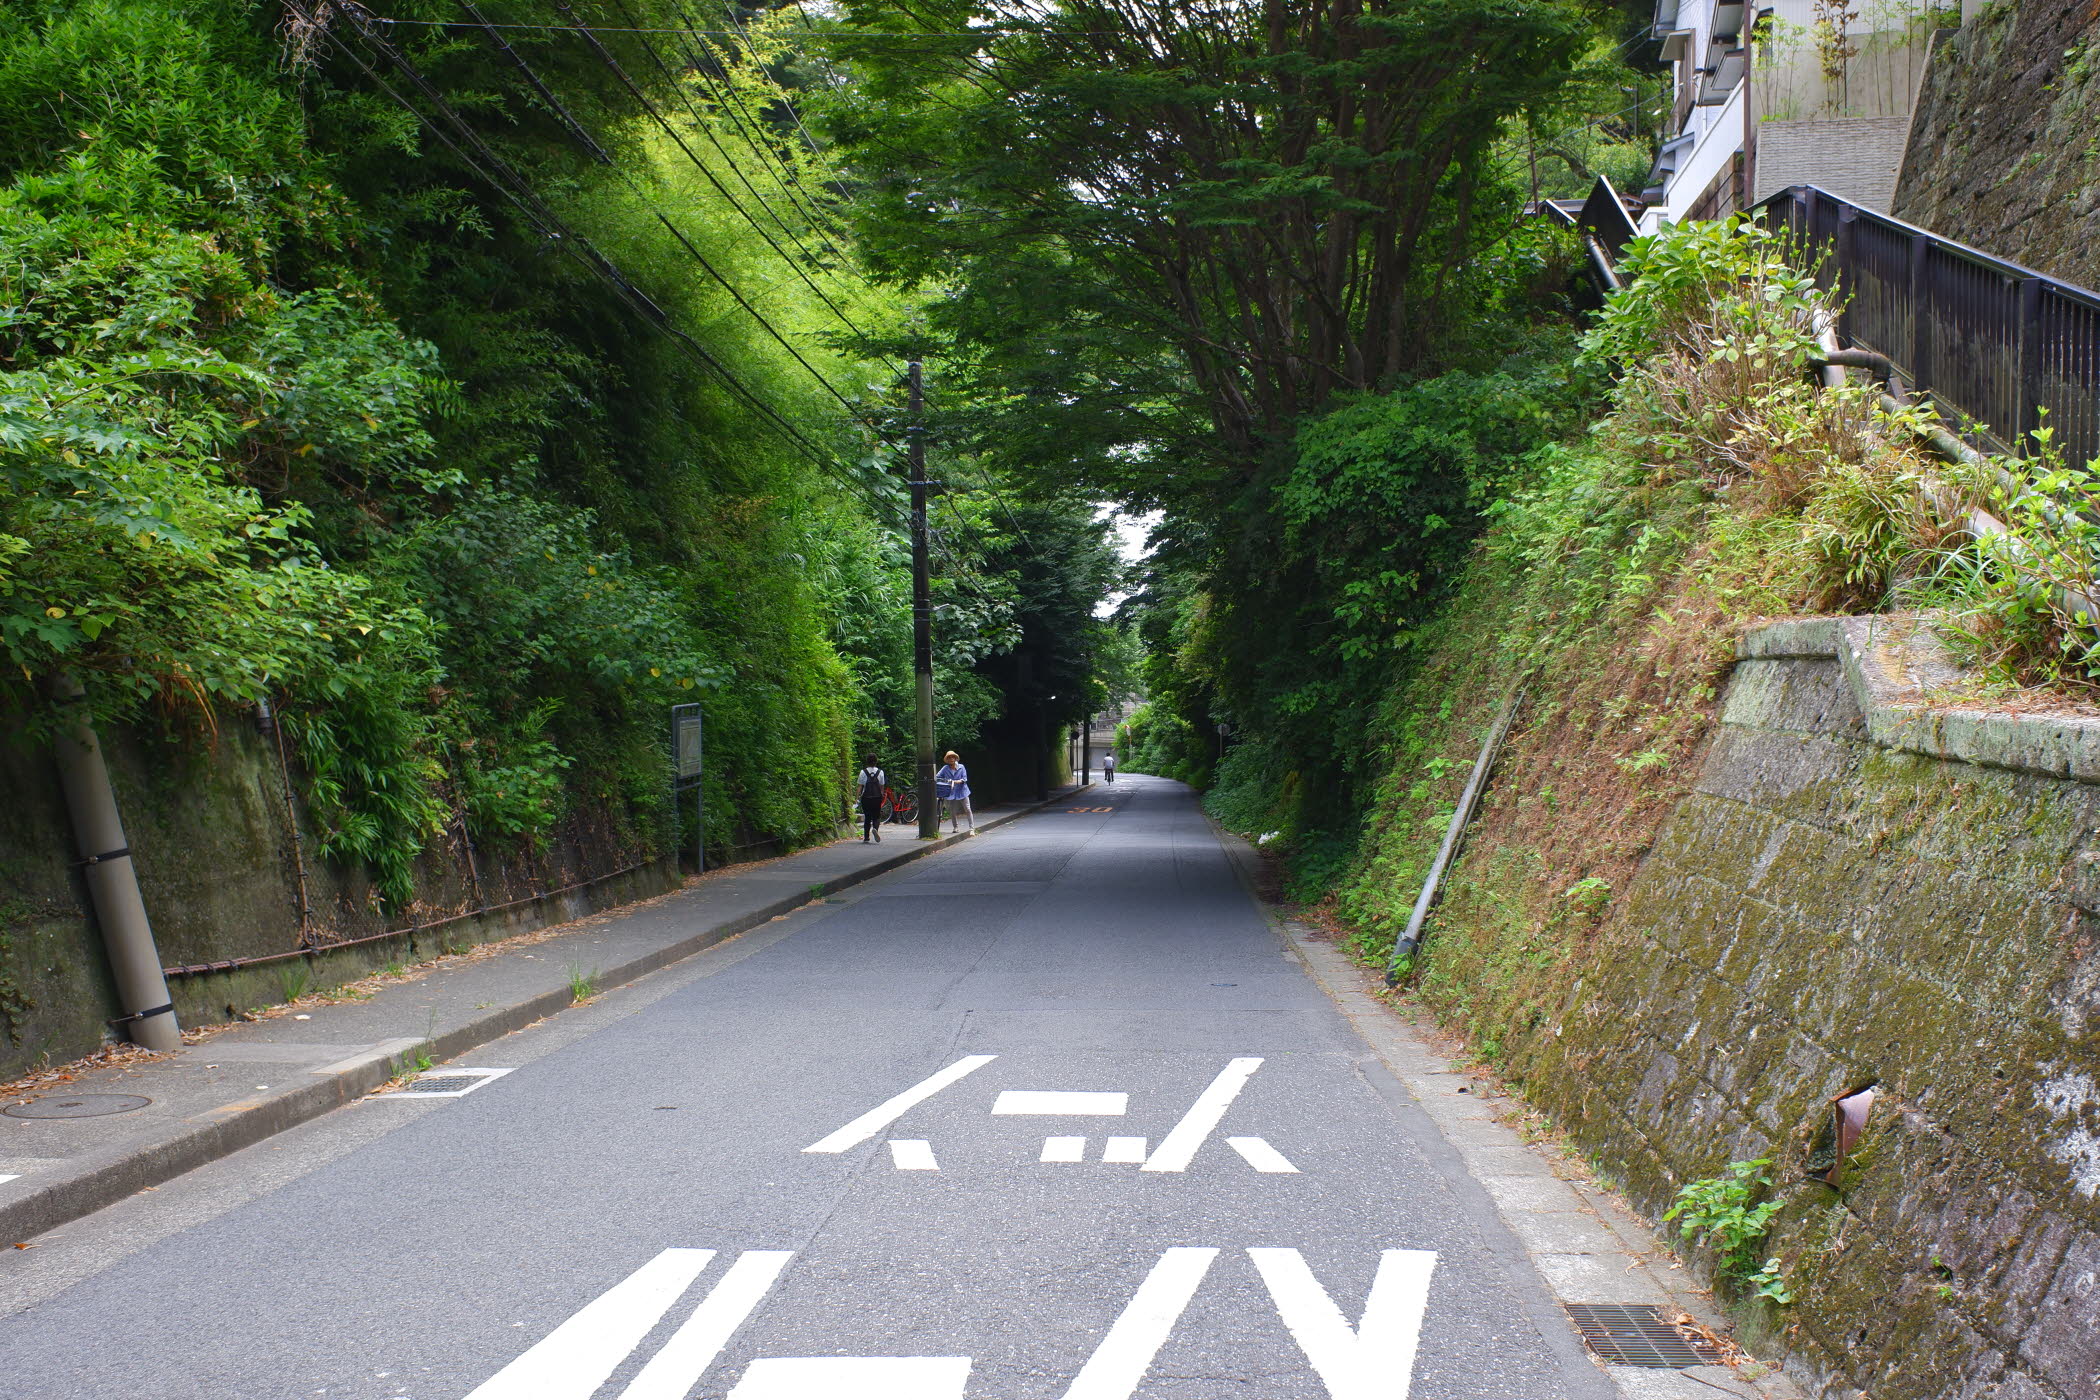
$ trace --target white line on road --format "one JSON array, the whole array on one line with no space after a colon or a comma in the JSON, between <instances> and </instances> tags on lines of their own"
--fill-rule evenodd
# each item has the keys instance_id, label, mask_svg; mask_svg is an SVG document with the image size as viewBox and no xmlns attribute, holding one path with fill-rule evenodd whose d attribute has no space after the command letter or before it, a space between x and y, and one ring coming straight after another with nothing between
<instances>
[{"instance_id":1,"label":"white line on road","mask_svg":"<svg viewBox=\"0 0 2100 1400\"><path fill-rule=\"evenodd\" d=\"M1142 1164L1146 1159L1148 1138L1135 1136L1111 1136L1106 1139L1105 1149L1101 1160L1108 1164Z\"/></svg>"},{"instance_id":2,"label":"white line on road","mask_svg":"<svg viewBox=\"0 0 2100 1400\"><path fill-rule=\"evenodd\" d=\"M1185 1171L1202 1143L1215 1128L1251 1076L1264 1063L1260 1057L1232 1059L1177 1123L1146 1161L1141 1171Z\"/></svg>"},{"instance_id":3,"label":"white line on road","mask_svg":"<svg viewBox=\"0 0 2100 1400\"><path fill-rule=\"evenodd\" d=\"M1437 1254L1431 1251L1383 1250L1359 1325L1353 1330L1296 1249L1250 1248L1248 1253L1288 1328L1333 1400L1406 1400Z\"/></svg>"},{"instance_id":4,"label":"white line on road","mask_svg":"<svg viewBox=\"0 0 2100 1400\"><path fill-rule=\"evenodd\" d=\"M1235 1136L1224 1139L1250 1166L1261 1173L1297 1173L1299 1169L1261 1137Z\"/></svg>"},{"instance_id":5,"label":"white line on road","mask_svg":"<svg viewBox=\"0 0 2100 1400\"><path fill-rule=\"evenodd\" d=\"M876 1135L913 1107L997 1058L991 1055L977 1055L963 1058L892 1098L804 1149L804 1153L840 1153Z\"/></svg>"},{"instance_id":6,"label":"white line on road","mask_svg":"<svg viewBox=\"0 0 2100 1400\"><path fill-rule=\"evenodd\" d=\"M694 1389L739 1327L751 1316L793 1256L791 1251L744 1251L677 1330L622 1393L621 1400L682 1400Z\"/></svg>"},{"instance_id":7,"label":"white line on road","mask_svg":"<svg viewBox=\"0 0 2100 1400\"><path fill-rule=\"evenodd\" d=\"M13 1180L19 1179L22 1174L0 1174L0 1184L4 1184Z\"/></svg>"},{"instance_id":8,"label":"white line on road","mask_svg":"<svg viewBox=\"0 0 2100 1400\"><path fill-rule=\"evenodd\" d=\"M667 1249L588 1304L470 1394L466 1400L587 1400L645 1337L714 1256L713 1249Z\"/></svg>"},{"instance_id":9,"label":"white line on road","mask_svg":"<svg viewBox=\"0 0 2100 1400\"><path fill-rule=\"evenodd\" d=\"M937 1171L939 1168L929 1141L891 1139L888 1143L894 1167L899 1170L916 1170Z\"/></svg>"},{"instance_id":10,"label":"white line on road","mask_svg":"<svg viewBox=\"0 0 2100 1400\"><path fill-rule=\"evenodd\" d=\"M1066 1392L1062 1400L1130 1400L1218 1254L1216 1248L1170 1247L1159 1259Z\"/></svg>"},{"instance_id":11,"label":"white line on road","mask_svg":"<svg viewBox=\"0 0 2100 1400\"><path fill-rule=\"evenodd\" d=\"M749 1366L727 1400L962 1400L972 1365L971 1357L819 1357L815 1358L759 1358Z\"/></svg>"},{"instance_id":12,"label":"white line on road","mask_svg":"<svg viewBox=\"0 0 2100 1400\"><path fill-rule=\"evenodd\" d=\"M1086 1136L1052 1136L1045 1139L1040 1161L1048 1163L1074 1163L1083 1162L1087 1140Z\"/></svg>"},{"instance_id":13,"label":"white line on road","mask_svg":"<svg viewBox=\"0 0 2100 1400\"><path fill-rule=\"evenodd\" d=\"M1060 1091L1032 1091L1011 1090L1000 1093L992 1110L994 1115L1060 1115L1123 1116L1127 1111L1128 1094L1120 1092Z\"/></svg>"}]
</instances>

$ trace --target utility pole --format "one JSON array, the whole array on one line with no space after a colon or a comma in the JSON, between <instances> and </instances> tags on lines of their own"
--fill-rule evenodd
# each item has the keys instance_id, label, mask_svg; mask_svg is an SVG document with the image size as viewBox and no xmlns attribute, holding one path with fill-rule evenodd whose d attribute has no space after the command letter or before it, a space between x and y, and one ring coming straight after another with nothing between
<instances>
[{"instance_id":1,"label":"utility pole","mask_svg":"<svg viewBox=\"0 0 2100 1400\"><path fill-rule=\"evenodd\" d=\"M920 838L930 840L939 836L940 817L934 777L935 772L930 582L927 525L927 493L923 417L922 364L916 355L909 360L908 484L910 489L913 587L914 663L916 699L915 727Z\"/></svg>"},{"instance_id":2,"label":"utility pole","mask_svg":"<svg viewBox=\"0 0 2100 1400\"><path fill-rule=\"evenodd\" d=\"M1082 717L1081 769L1080 780L1082 784L1090 781L1090 773L1092 764L1091 739L1094 722L1094 715L1090 713Z\"/></svg>"}]
</instances>

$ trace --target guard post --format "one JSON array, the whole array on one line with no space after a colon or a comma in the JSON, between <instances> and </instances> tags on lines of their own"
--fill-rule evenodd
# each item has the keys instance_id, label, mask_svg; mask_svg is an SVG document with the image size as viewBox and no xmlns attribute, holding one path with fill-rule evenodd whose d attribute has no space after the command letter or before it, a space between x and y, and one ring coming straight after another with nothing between
<instances>
[{"instance_id":1,"label":"guard post","mask_svg":"<svg viewBox=\"0 0 2100 1400\"><path fill-rule=\"evenodd\" d=\"M690 703L671 706L674 812L680 805L679 796L688 790L694 792L696 805L696 833L695 842L696 874L705 872L704 790L702 784L704 765L704 730L700 703Z\"/></svg>"}]
</instances>

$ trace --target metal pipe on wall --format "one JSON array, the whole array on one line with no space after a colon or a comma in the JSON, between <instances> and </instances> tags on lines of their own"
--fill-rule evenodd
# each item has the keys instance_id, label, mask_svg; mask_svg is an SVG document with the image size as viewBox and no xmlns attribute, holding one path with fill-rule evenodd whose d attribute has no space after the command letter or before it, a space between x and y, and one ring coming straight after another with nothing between
<instances>
[{"instance_id":1,"label":"metal pipe on wall","mask_svg":"<svg viewBox=\"0 0 2100 1400\"><path fill-rule=\"evenodd\" d=\"M82 704L84 689L72 673L62 673L51 686L55 702L72 713L63 717L52 745L86 882L124 1014L117 1022L131 1040L157 1052L181 1048L180 1031L138 883L100 742Z\"/></svg>"}]
</instances>

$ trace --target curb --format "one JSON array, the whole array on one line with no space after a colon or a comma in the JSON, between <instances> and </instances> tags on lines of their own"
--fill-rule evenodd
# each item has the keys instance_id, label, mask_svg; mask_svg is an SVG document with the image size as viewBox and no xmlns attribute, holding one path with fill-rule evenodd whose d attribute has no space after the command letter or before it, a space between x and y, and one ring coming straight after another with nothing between
<instances>
[{"instance_id":1,"label":"curb","mask_svg":"<svg viewBox=\"0 0 2100 1400\"><path fill-rule=\"evenodd\" d=\"M0 1241L26 1241L309 1121L368 1094L401 1073L414 1052L441 1063L576 1005L572 991L564 986L494 1011L434 1036L389 1042L390 1047L325 1068L311 1082L262 1099L232 1103L185 1120L174 1134L148 1142L121 1145L79 1158L80 1170L0 1208ZM624 986L806 905L969 839L959 833L911 845L866 867L816 883L814 896L807 888L700 931L600 974L601 992ZM1092 782L1045 800L988 817L979 831L991 830L1090 789Z\"/></svg>"}]
</instances>

